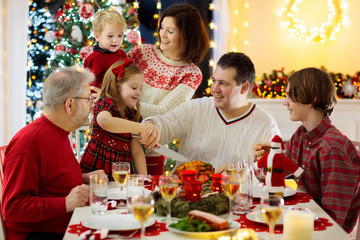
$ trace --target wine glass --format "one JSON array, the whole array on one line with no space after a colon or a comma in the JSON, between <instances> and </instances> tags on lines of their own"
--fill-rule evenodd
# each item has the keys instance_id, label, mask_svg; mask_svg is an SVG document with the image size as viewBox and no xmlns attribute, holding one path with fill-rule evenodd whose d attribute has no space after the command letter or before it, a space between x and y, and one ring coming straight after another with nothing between
<instances>
[{"instance_id":1,"label":"wine glass","mask_svg":"<svg viewBox=\"0 0 360 240\"><path fill-rule=\"evenodd\" d=\"M154 199L152 194L150 194L146 197L142 194L135 194L132 198L131 202L132 202L131 208L134 215L136 219L141 225L141 239L145 239L145 224L148 220L152 214L154 210Z\"/></svg>"},{"instance_id":2,"label":"wine glass","mask_svg":"<svg viewBox=\"0 0 360 240\"><path fill-rule=\"evenodd\" d=\"M123 196L121 193L123 192L123 188L126 184L127 182L128 176L130 173L130 164L127 162L116 162L112 163L112 174L113 178L120 187L120 196ZM125 202L123 202L119 207L125 207ZM120 197L120 202L122 202L122 198Z\"/></svg>"},{"instance_id":3,"label":"wine glass","mask_svg":"<svg viewBox=\"0 0 360 240\"><path fill-rule=\"evenodd\" d=\"M265 197L261 198L261 210L262 216L267 224L269 225L270 239L271 240L275 239L274 238L274 231L276 223L278 222L281 217L282 211L282 207L284 204L284 199L278 196L271 196L269 197Z\"/></svg>"},{"instance_id":4,"label":"wine glass","mask_svg":"<svg viewBox=\"0 0 360 240\"><path fill-rule=\"evenodd\" d=\"M160 191L162 196L168 203L168 212L167 217L165 221L168 223L172 222L171 221L171 200L176 196L178 185L178 178L176 175L166 176L162 175L159 179L159 183Z\"/></svg>"},{"instance_id":5,"label":"wine glass","mask_svg":"<svg viewBox=\"0 0 360 240\"><path fill-rule=\"evenodd\" d=\"M130 174L130 164L127 162L114 162L112 165L112 175L117 184L121 187L121 191L123 191L123 187L126 185L127 179L128 174Z\"/></svg>"},{"instance_id":6,"label":"wine glass","mask_svg":"<svg viewBox=\"0 0 360 240\"><path fill-rule=\"evenodd\" d=\"M241 183L241 179L240 175L237 171L233 172L229 172L227 171L223 176L222 186L223 188L223 192L228 196L229 200L229 215L228 219L230 220L234 219L233 218L232 201L239 191L239 190Z\"/></svg>"}]
</instances>

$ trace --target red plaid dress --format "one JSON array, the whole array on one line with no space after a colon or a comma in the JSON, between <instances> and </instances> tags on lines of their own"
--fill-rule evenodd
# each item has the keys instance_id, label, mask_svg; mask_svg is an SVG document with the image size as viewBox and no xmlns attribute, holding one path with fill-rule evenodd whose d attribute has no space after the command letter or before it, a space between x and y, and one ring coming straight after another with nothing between
<instances>
[{"instance_id":1,"label":"red plaid dress","mask_svg":"<svg viewBox=\"0 0 360 240\"><path fill-rule=\"evenodd\" d=\"M131 133L124 133L120 134L108 132L100 127L96 120L98 114L102 111L109 111L113 117L120 117L120 114L117 108L111 99L105 98L101 98L94 104L94 111L93 126L91 135L91 139L88 144L81 159L80 164L83 173L90 172L99 169L103 169L108 176L109 180L112 180L112 162L129 162L131 166L131 173L135 173L134 165L131 157L130 144L132 138ZM136 109L125 109L125 119L132 120L136 113Z\"/></svg>"},{"instance_id":2,"label":"red plaid dress","mask_svg":"<svg viewBox=\"0 0 360 240\"><path fill-rule=\"evenodd\" d=\"M327 115L316 128L309 132L302 126L299 127L290 140L286 144L286 151L285 155L290 158L297 164L304 169L304 173L300 179L299 185L305 189L309 195L313 196L315 201L341 226L349 233L355 225L359 214L360 206L360 190L359 186L360 178L360 155L349 139L338 130L331 122L330 118Z\"/></svg>"}]
</instances>

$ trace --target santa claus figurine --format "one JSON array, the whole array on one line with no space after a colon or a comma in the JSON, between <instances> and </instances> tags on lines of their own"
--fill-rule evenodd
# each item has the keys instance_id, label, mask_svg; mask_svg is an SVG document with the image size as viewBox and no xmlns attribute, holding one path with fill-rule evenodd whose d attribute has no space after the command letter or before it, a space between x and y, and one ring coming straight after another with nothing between
<instances>
[{"instance_id":1,"label":"santa claus figurine","mask_svg":"<svg viewBox=\"0 0 360 240\"><path fill-rule=\"evenodd\" d=\"M260 168L265 168L266 171L265 184L269 193L269 195L278 195L282 196L285 189L285 171L288 170L293 173L296 178L299 178L303 172L303 169L300 167L290 159L286 157L283 153L284 148L284 144L281 138L276 134L271 141L271 147L270 152L267 153L257 161L254 165L254 167L256 170Z\"/></svg>"}]
</instances>

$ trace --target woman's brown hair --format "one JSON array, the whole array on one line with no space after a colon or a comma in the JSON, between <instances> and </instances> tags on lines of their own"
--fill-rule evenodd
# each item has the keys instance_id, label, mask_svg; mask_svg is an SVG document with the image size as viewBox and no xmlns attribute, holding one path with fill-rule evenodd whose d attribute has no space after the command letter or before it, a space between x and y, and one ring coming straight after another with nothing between
<instances>
[{"instance_id":1,"label":"woman's brown hair","mask_svg":"<svg viewBox=\"0 0 360 240\"><path fill-rule=\"evenodd\" d=\"M121 100L120 93L118 90L118 85L127 81L130 77L134 75L144 73L137 66L133 64L126 66L123 75L119 80L112 71L112 69L122 64L125 61L118 61L111 66L107 71L104 76L100 94L100 97L108 98L112 100L118 109L121 117L124 118L125 114L125 106ZM137 101L136 106L137 111L133 120L139 123L141 119L140 110L140 103Z\"/></svg>"},{"instance_id":2,"label":"woman's brown hair","mask_svg":"<svg viewBox=\"0 0 360 240\"><path fill-rule=\"evenodd\" d=\"M322 70L315 68L305 68L294 73L289 77L288 82L290 88L288 92L288 97L294 102L298 102L302 104L312 104L315 109L320 110L324 112L324 114L330 115L332 113L334 106L337 102L336 97L336 90L333 82L329 74Z\"/></svg>"},{"instance_id":3,"label":"woman's brown hair","mask_svg":"<svg viewBox=\"0 0 360 240\"><path fill-rule=\"evenodd\" d=\"M174 17L176 24L180 31L181 38L180 55L180 60L187 63L196 63L202 61L207 52L209 48L209 36L199 12L196 8L188 4L176 4L169 7L163 11L159 20L157 30L158 34L159 42L161 41L160 34L161 23L165 17Z\"/></svg>"}]
</instances>

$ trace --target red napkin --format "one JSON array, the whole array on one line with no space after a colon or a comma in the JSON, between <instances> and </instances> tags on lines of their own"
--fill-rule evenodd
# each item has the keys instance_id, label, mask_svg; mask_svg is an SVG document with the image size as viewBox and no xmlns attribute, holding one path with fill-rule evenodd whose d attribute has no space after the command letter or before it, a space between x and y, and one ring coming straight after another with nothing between
<instances>
[{"instance_id":1,"label":"red napkin","mask_svg":"<svg viewBox=\"0 0 360 240\"><path fill-rule=\"evenodd\" d=\"M245 214L239 216L241 217L235 221L239 222L241 224L240 228L251 228L255 230L253 231L259 232L268 231L269 229L267 224L262 223L254 222L248 219L247 219ZM317 231L326 230L326 228L333 225L334 224L330 223L328 219L324 218L319 218L314 221L314 230ZM276 225L275 229L275 233L282 234L283 232L283 225Z\"/></svg>"}]
</instances>

